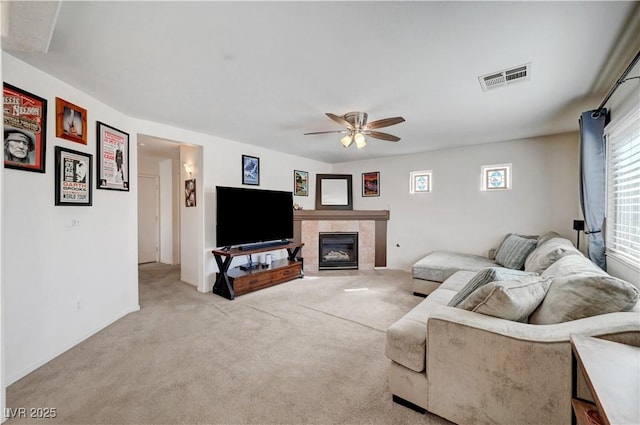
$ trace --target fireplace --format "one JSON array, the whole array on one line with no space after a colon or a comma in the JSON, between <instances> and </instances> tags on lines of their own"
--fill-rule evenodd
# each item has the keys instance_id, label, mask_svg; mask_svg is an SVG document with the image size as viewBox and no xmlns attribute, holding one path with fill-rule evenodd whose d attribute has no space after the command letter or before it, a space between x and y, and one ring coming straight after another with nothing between
<instances>
[{"instance_id":1,"label":"fireplace","mask_svg":"<svg viewBox=\"0 0 640 425\"><path fill-rule=\"evenodd\" d=\"M358 233L331 233L319 232L319 258L318 270L341 269L358 269Z\"/></svg>"}]
</instances>

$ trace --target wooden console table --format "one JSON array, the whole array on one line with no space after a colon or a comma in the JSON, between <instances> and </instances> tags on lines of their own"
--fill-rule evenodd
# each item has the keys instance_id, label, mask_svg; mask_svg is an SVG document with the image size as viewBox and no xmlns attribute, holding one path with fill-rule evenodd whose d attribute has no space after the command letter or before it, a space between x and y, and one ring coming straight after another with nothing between
<instances>
[{"instance_id":1,"label":"wooden console table","mask_svg":"<svg viewBox=\"0 0 640 425\"><path fill-rule=\"evenodd\" d=\"M571 335L571 341L573 356L573 387L574 423L589 425L595 423L587 417L586 412L589 406L577 398L577 366L582 373L595 402L602 424L612 425L616 424L640 424L640 347L614 342L598 338L579 335Z\"/></svg>"},{"instance_id":2,"label":"wooden console table","mask_svg":"<svg viewBox=\"0 0 640 425\"><path fill-rule=\"evenodd\" d=\"M212 251L218 267L219 271L216 275L216 279L212 292L233 301L235 296L261 289L298 278L302 278L304 274L303 269L303 259L298 255L304 243L291 243L280 246L268 246L247 250L242 250L234 248L228 250L218 249ZM273 251L286 248L288 255L286 259L272 261L270 265L249 270L242 270L238 267L229 270L233 257L246 256L263 252Z\"/></svg>"}]
</instances>

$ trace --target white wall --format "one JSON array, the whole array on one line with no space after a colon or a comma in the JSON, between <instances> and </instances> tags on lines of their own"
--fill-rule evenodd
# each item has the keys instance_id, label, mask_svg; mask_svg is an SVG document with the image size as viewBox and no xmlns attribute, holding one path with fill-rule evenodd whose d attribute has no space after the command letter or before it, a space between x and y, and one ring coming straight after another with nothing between
<instances>
[{"instance_id":1,"label":"white wall","mask_svg":"<svg viewBox=\"0 0 640 425\"><path fill-rule=\"evenodd\" d=\"M137 265L137 185L131 185L130 192L99 190L93 190L93 207L54 206L54 149L57 145L92 154L96 155L95 121L100 120L130 134L130 175L137 175L136 137L127 117L80 91L8 55L3 53L3 81L48 99L46 162L46 174L4 169L2 253L4 302L3 320L5 343L6 374L3 385L10 384L126 314L138 310ZM56 96L88 109L88 145L74 143L55 137L55 100ZM79 224L74 227L67 226L72 219Z\"/></svg>"},{"instance_id":2,"label":"white wall","mask_svg":"<svg viewBox=\"0 0 640 425\"><path fill-rule=\"evenodd\" d=\"M182 202L181 199L184 189L180 180L182 167L178 160L173 160L172 175L172 179L173 197L174 201L172 205L172 214L173 218L172 227L172 239L173 243L172 250L173 264L180 264L181 250L181 237L180 233L181 213L180 215Z\"/></svg>"},{"instance_id":3,"label":"white wall","mask_svg":"<svg viewBox=\"0 0 640 425\"><path fill-rule=\"evenodd\" d=\"M354 209L390 209L390 219L388 226L388 268L408 269L418 259L432 250L453 250L486 256L488 249L497 246L506 233L538 234L552 229L575 241L575 234L572 230L572 221L579 213L578 158L578 133L560 135L496 143L366 161L336 164L332 172L352 174L354 179ZM480 191L480 175L481 165L512 163L513 190L494 192ZM422 170L433 170L433 193L409 194L409 172ZM380 171L380 196L363 198L361 194L361 172Z\"/></svg>"},{"instance_id":4,"label":"white wall","mask_svg":"<svg viewBox=\"0 0 640 425\"><path fill-rule=\"evenodd\" d=\"M197 287L203 292L203 252L205 236L203 232L204 224L203 219L204 213L203 190L202 186L203 176L202 170L201 147L180 145L180 164L190 163L195 165L192 175L187 174L183 166L181 170L181 185L184 189L184 181L191 179L196 179L196 207L186 207L183 193L181 203L181 219L180 223L182 239L181 252L181 280Z\"/></svg>"},{"instance_id":5,"label":"white wall","mask_svg":"<svg viewBox=\"0 0 640 425\"><path fill-rule=\"evenodd\" d=\"M173 247L173 209L174 203L179 201L174 199L173 192L173 160L170 159L160 160L159 165L160 213L160 262L166 264L174 264Z\"/></svg>"}]
</instances>

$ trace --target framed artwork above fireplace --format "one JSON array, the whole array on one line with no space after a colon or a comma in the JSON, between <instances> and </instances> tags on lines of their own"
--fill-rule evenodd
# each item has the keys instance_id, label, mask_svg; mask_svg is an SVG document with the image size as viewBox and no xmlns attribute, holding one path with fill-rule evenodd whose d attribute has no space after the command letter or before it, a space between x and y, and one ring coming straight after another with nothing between
<instances>
[{"instance_id":1,"label":"framed artwork above fireplace","mask_svg":"<svg viewBox=\"0 0 640 425\"><path fill-rule=\"evenodd\" d=\"M340 174L317 174L316 179L316 199L315 206L316 210L353 210L352 187L352 175Z\"/></svg>"}]
</instances>

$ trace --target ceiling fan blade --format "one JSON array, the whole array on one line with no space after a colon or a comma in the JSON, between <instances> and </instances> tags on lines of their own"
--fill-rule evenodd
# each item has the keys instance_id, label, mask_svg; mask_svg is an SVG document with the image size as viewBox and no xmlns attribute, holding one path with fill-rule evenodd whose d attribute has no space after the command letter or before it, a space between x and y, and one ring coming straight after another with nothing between
<instances>
[{"instance_id":1,"label":"ceiling fan blade","mask_svg":"<svg viewBox=\"0 0 640 425\"><path fill-rule=\"evenodd\" d=\"M381 119L367 124L363 127L366 129L372 129L385 127L390 126L404 122L406 120L402 117L393 117L391 118Z\"/></svg>"},{"instance_id":2,"label":"ceiling fan blade","mask_svg":"<svg viewBox=\"0 0 640 425\"><path fill-rule=\"evenodd\" d=\"M353 125L346 120L344 118L331 113L326 113L327 116L336 122L346 127L350 130L354 129Z\"/></svg>"},{"instance_id":3,"label":"ceiling fan blade","mask_svg":"<svg viewBox=\"0 0 640 425\"><path fill-rule=\"evenodd\" d=\"M336 133L340 133L344 134L350 132L347 130L337 130L333 131L326 131L312 132L304 133L304 135L312 135L321 134Z\"/></svg>"},{"instance_id":4,"label":"ceiling fan blade","mask_svg":"<svg viewBox=\"0 0 640 425\"><path fill-rule=\"evenodd\" d=\"M371 137L388 141L396 142L400 140L400 138L396 136L386 133L374 131L366 131L368 132L364 132Z\"/></svg>"}]
</instances>

